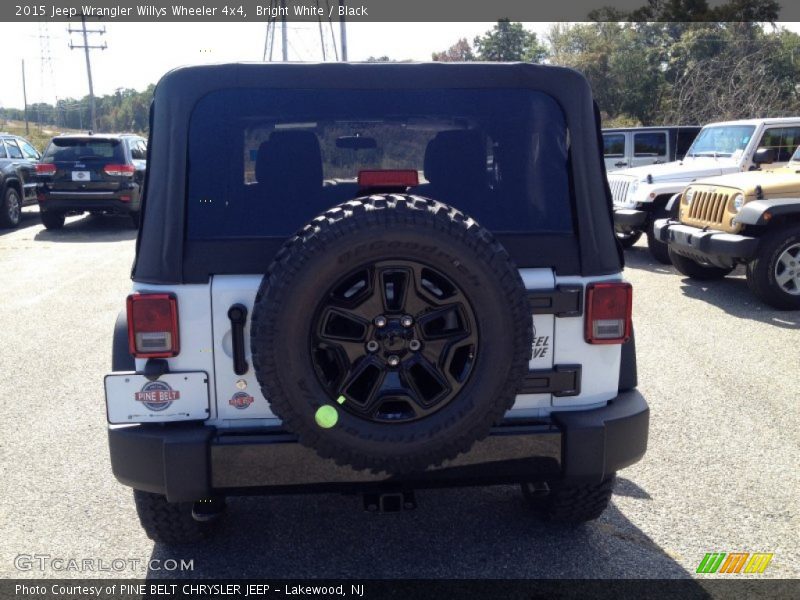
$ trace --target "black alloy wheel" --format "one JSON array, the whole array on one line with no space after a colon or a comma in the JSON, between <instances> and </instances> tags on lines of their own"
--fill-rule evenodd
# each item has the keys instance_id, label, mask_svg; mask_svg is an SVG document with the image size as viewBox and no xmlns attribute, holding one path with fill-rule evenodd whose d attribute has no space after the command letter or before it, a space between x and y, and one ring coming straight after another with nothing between
<instances>
[{"instance_id":1,"label":"black alloy wheel","mask_svg":"<svg viewBox=\"0 0 800 600\"><path fill-rule=\"evenodd\" d=\"M444 407L459 393L472 372L479 345L477 323L472 307L460 288L446 276L432 267L414 261L392 260L369 264L342 277L326 295L317 308L311 342L311 356L320 382L345 410L364 419L379 422L407 422L426 417Z\"/></svg>"}]
</instances>

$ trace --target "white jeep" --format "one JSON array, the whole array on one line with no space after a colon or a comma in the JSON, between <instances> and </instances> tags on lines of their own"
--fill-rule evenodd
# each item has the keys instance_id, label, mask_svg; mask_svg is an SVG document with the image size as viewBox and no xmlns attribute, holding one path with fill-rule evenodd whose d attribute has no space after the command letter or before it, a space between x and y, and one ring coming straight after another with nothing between
<instances>
[{"instance_id":1,"label":"white jeep","mask_svg":"<svg viewBox=\"0 0 800 600\"><path fill-rule=\"evenodd\" d=\"M112 372L105 379L112 470L119 481L132 487L141 523L151 538L170 543L200 539L222 513L227 495L337 491L363 492L367 509L395 510L413 506L415 487L520 484L531 505L546 518L579 522L598 517L608 504L616 471L641 459L647 445L648 406L637 391L630 285L622 280L622 259L611 224L611 201L605 190L597 114L585 78L568 69L520 64L232 64L179 69L166 75L156 87L151 117L150 155L131 294L115 328Z\"/></svg>"},{"instance_id":2,"label":"white jeep","mask_svg":"<svg viewBox=\"0 0 800 600\"><path fill-rule=\"evenodd\" d=\"M800 141L800 117L794 118L768 118L723 122L706 125L697 136L682 160L658 165L651 165L615 171L608 175L614 206L614 220L617 237L625 248L632 247L644 232L647 236L648 246L653 257L664 264L671 264L666 244L655 237L653 227L656 220L668 217L677 218L677 204L669 201L690 184L699 179L758 168L768 154L772 156L776 165L787 163Z\"/></svg>"}]
</instances>

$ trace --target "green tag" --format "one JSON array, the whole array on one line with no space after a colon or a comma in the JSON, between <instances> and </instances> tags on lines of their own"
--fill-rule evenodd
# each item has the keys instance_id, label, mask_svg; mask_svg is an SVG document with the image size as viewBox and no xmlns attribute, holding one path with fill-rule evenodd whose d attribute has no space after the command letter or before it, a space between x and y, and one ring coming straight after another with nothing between
<instances>
[{"instance_id":1,"label":"green tag","mask_svg":"<svg viewBox=\"0 0 800 600\"><path fill-rule=\"evenodd\" d=\"M329 429L335 426L338 421L338 411L333 405L323 405L318 408L315 414L315 420L318 426L324 429Z\"/></svg>"}]
</instances>

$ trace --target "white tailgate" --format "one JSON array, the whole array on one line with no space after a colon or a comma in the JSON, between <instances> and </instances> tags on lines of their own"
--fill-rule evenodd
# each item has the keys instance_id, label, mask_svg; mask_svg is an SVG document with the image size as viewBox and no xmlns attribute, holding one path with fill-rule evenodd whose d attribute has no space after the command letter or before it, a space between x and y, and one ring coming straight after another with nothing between
<instances>
[{"instance_id":1,"label":"white tailgate","mask_svg":"<svg viewBox=\"0 0 800 600\"><path fill-rule=\"evenodd\" d=\"M252 419L275 418L267 401L261 393L253 368L250 344L250 327L253 311L253 306L263 275L213 276L212 284L214 367L216 376L217 415L220 420L231 419ZM248 371L240 376L233 371L232 334L228 311L233 304L240 304L246 307L248 312L244 333L245 356L248 364Z\"/></svg>"}]
</instances>

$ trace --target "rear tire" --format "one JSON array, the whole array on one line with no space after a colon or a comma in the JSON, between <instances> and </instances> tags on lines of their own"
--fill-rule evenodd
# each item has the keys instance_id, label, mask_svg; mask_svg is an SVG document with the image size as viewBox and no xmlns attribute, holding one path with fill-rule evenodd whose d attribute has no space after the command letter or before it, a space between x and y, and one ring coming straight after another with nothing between
<instances>
[{"instance_id":1,"label":"rear tire","mask_svg":"<svg viewBox=\"0 0 800 600\"><path fill-rule=\"evenodd\" d=\"M0 227L7 228L16 228L21 220L21 213L22 205L19 194L16 189L9 187L6 191L0 204Z\"/></svg>"},{"instance_id":2,"label":"rear tire","mask_svg":"<svg viewBox=\"0 0 800 600\"><path fill-rule=\"evenodd\" d=\"M134 229L139 229L140 225L141 217L141 211L130 211L129 215L132 225Z\"/></svg>"},{"instance_id":3,"label":"rear tire","mask_svg":"<svg viewBox=\"0 0 800 600\"><path fill-rule=\"evenodd\" d=\"M616 232L616 236L623 248L626 249L630 248L635 245L642 235L642 231L635 231L637 232L625 233Z\"/></svg>"},{"instance_id":4,"label":"rear tire","mask_svg":"<svg viewBox=\"0 0 800 600\"><path fill-rule=\"evenodd\" d=\"M40 214L42 222L46 229L51 230L57 230L63 228L65 221L65 214L60 212L52 211L42 211Z\"/></svg>"},{"instance_id":5,"label":"rear tire","mask_svg":"<svg viewBox=\"0 0 800 600\"><path fill-rule=\"evenodd\" d=\"M747 265L746 273L748 286L757 297L767 304L779 310L793 310L800 309L800 225L791 225L771 232L762 237L758 256Z\"/></svg>"},{"instance_id":6,"label":"rear tire","mask_svg":"<svg viewBox=\"0 0 800 600\"><path fill-rule=\"evenodd\" d=\"M647 237L648 248L652 257L657 261L663 264L668 265L672 264L668 248L668 244L657 239L655 237L653 226L652 224L648 226Z\"/></svg>"},{"instance_id":7,"label":"rear tire","mask_svg":"<svg viewBox=\"0 0 800 600\"><path fill-rule=\"evenodd\" d=\"M676 253L670 248L668 251L671 262L676 269L682 274L692 279L704 281L711 280L722 279L733 271L733 268L725 268L709 265L704 265L697 262L692 259Z\"/></svg>"},{"instance_id":8,"label":"rear tire","mask_svg":"<svg viewBox=\"0 0 800 600\"><path fill-rule=\"evenodd\" d=\"M148 537L156 542L167 544L184 544L202 541L212 533L216 521L197 521L192 514L194 503L190 502L172 503L167 501L165 496L137 490L133 490L134 500L141 525Z\"/></svg>"},{"instance_id":9,"label":"rear tire","mask_svg":"<svg viewBox=\"0 0 800 600\"><path fill-rule=\"evenodd\" d=\"M537 515L547 521L563 523L579 524L599 518L609 505L615 481L615 473L599 483L592 485L574 485L554 483L547 495L541 495L532 484L526 483L522 484L522 491L524 498Z\"/></svg>"}]
</instances>

